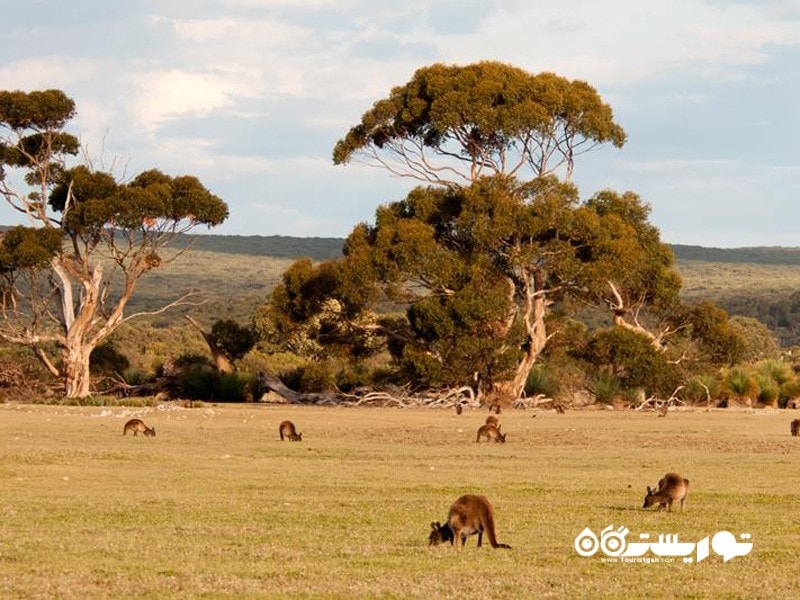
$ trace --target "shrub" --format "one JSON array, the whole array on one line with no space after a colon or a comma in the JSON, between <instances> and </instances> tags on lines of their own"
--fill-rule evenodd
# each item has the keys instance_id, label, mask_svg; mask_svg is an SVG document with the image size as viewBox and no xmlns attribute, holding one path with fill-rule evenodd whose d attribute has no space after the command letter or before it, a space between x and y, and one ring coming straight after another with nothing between
<instances>
[{"instance_id":1,"label":"shrub","mask_svg":"<svg viewBox=\"0 0 800 600\"><path fill-rule=\"evenodd\" d=\"M725 372L721 384L720 391L723 398L748 404L758 397L760 389L757 380L742 367L734 367Z\"/></svg>"},{"instance_id":2,"label":"shrub","mask_svg":"<svg viewBox=\"0 0 800 600\"><path fill-rule=\"evenodd\" d=\"M782 360L774 359L759 362L756 366L758 373L779 386L795 378L792 366Z\"/></svg>"},{"instance_id":3,"label":"shrub","mask_svg":"<svg viewBox=\"0 0 800 600\"><path fill-rule=\"evenodd\" d=\"M792 380L782 384L779 399L779 407L784 409L787 405L789 400L800 398L800 380L796 379Z\"/></svg>"},{"instance_id":4,"label":"shrub","mask_svg":"<svg viewBox=\"0 0 800 600\"><path fill-rule=\"evenodd\" d=\"M714 375L699 375L692 378L681 391L681 397L687 402L691 404L709 403L714 399L718 397L720 388L720 382L718 377Z\"/></svg>"},{"instance_id":5,"label":"shrub","mask_svg":"<svg viewBox=\"0 0 800 600\"><path fill-rule=\"evenodd\" d=\"M317 362L310 362L299 367L285 377L284 382L289 387L301 393L311 393L328 391L335 388L335 375L333 366L330 361L319 361Z\"/></svg>"},{"instance_id":6,"label":"shrub","mask_svg":"<svg viewBox=\"0 0 800 600\"><path fill-rule=\"evenodd\" d=\"M609 404L619 397L621 386L619 379L607 370L600 370L594 377L589 386L590 390L595 397L596 401L605 404Z\"/></svg>"},{"instance_id":7,"label":"shrub","mask_svg":"<svg viewBox=\"0 0 800 600\"><path fill-rule=\"evenodd\" d=\"M240 402L252 400L254 396L254 392L258 386L255 376L249 373L240 372L230 373L220 373L204 365L191 365L183 370L178 377L178 382L181 396L188 399L222 402Z\"/></svg>"},{"instance_id":8,"label":"shrub","mask_svg":"<svg viewBox=\"0 0 800 600\"><path fill-rule=\"evenodd\" d=\"M254 389L256 385L255 377L249 373L238 372L232 373L219 374L219 378L215 386L214 393L214 400L222 402L237 402L252 401L254 397Z\"/></svg>"},{"instance_id":9,"label":"shrub","mask_svg":"<svg viewBox=\"0 0 800 600\"><path fill-rule=\"evenodd\" d=\"M527 378L525 386L525 394L528 396L533 396L538 394L542 394L546 397L556 397L560 391L558 381L544 365L534 365Z\"/></svg>"},{"instance_id":10,"label":"shrub","mask_svg":"<svg viewBox=\"0 0 800 600\"><path fill-rule=\"evenodd\" d=\"M205 365L193 364L182 369L178 377L178 382L180 393L183 398L202 400L212 400L214 396L215 381L220 377L218 373Z\"/></svg>"}]
</instances>

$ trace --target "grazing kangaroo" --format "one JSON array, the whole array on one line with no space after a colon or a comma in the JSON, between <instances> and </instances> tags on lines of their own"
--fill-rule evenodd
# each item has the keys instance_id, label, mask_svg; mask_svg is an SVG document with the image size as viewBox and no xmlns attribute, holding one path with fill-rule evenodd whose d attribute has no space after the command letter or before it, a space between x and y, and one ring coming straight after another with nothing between
<instances>
[{"instance_id":1,"label":"grazing kangaroo","mask_svg":"<svg viewBox=\"0 0 800 600\"><path fill-rule=\"evenodd\" d=\"M800 419L796 419L791 422L790 427L791 431L791 435L797 437L800 432Z\"/></svg>"},{"instance_id":2,"label":"grazing kangaroo","mask_svg":"<svg viewBox=\"0 0 800 600\"><path fill-rule=\"evenodd\" d=\"M478 535L477 547L481 547L483 534L485 532L493 548L511 548L508 544L498 543L496 536L494 512L492 505L485 496L466 494L457 499L451 506L444 525L439 522L432 522L429 538L429 545L437 545L448 541L460 551L465 544L467 537L474 534ZM460 543L455 542L460 539Z\"/></svg>"},{"instance_id":3,"label":"grazing kangaroo","mask_svg":"<svg viewBox=\"0 0 800 600\"><path fill-rule=\"evenodd\" d=\"M302 433L297 433L295 426L291 421L287 420L281 423L279 427L279 431L280 439L283 441L286 436L290 441L302 441Z\"/></svg>"},{"instance_id":4,"label":"grazing kangaroo","mask_svg":"<svg viewBox=\"0 0 800 600\"><path fill-rule=\"evenodd\" d=\"M156 433L154 428L148 428L141 419L135 418L124 423L123 435L126 435L128 431L132 431L134 436L138 436L138 433L142 433L146 436L151 437L155 437Z\"/></svg>"},{"instance_id":5,"label":"grazing kangaroo","mask_svg":"<svg viewBox=\"0 0 800 600\"><path fill-rule=\"evenodd\" d=\"M492 441L501 443L505 443L507 434L500 433L500 426L488 422L479 428L477 434L476 442L480 442L482 437L485 437L487 442Z\"/></svg>"},{"instance_id":6,"label":"grazing kangaroo","mask_svg":"<svg viewBox=\"0 0 800 600\"><path fill-rule=\"evenodd\" d=\"M499 421L497 417L493 415L491 415L486 418L485 424L491 424L495 426L499 429L500 427Z\"/></svg>"},{"instance_id":7,"label":"grazing kangaroo","mask_svg":"<svg viewBox=\"0 0 800 600\"><path fill-rule=\"evenodd\" d=\"M648 485L643 508L648 508L654 504L658 504L661 511L666 505L671 513L673 503L679 501L682 512L684 509L685 501L688 494L689 480L681 477L677 473L671 472L665 475L658 483L657 490L652 490Z\"/></svg>"}]
</instances>

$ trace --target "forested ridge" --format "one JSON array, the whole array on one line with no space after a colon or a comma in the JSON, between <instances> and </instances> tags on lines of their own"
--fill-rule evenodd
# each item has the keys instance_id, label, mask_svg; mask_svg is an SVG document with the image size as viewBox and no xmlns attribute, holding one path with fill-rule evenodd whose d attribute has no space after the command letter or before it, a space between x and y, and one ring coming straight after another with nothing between
<instances>
[{"instance_id":1,"label":"forested ridge","mask_svg":"<svg viewBox=\"0 0 800 600\"><path fill-rule=\"evenodd\" d=\"M318 261L336 258L341 255L345 239L337 237L302 237L275 235L236 235L198 234L177 236L172 244L173 248L185 248L191 245L198 250L216 253L293 259L303 257L308 257ZM753 247L721 248L668 243L678 261L698 261L732 263L746 263L772 265L800 265L800 247L761 246ZM0 226L0 232L6 231L10 226Z\"/></svg>"}]
</instances>

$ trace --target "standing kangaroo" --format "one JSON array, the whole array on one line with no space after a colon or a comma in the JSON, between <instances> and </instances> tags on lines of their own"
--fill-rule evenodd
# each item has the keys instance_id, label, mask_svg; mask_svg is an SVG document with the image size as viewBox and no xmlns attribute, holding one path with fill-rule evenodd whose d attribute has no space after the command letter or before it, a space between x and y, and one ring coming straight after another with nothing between
<instances>
[{"instance_id":1,"label":"standing kangaroo","mask_svg":"<svg viewBox=\"0 0 800 600\"><path fill-rule=\"evenodd\" d=\"M132 431L134 436L138 436L138 433L142 433L146 436L151 437L155 437L156 433L154 427L152 428L147 427L141 419L135 418L124 423L123 435L126 435L128 431Z\"/></svg>"},{"instance_id":2,"label":"standing kangaroo","mask_svg":"<svg viewBox=\"0 0 800 600\"><path fill-rule=\"evenodd\" d=\"M492 423L487 423L480 427L477 432L476 442L480 442L482 438L485 438L487 442L492 441L501 443L505 443L507 434L500 433L500 426Z\"/></svg>"},{"instance_id":3,"label":"standing kangaroo","mask_svg":"<svg viewBox=\"0 0 800 600\"><path fill-rule=\"evenodd\" d=\"M797 437L800 432L800 419L796 419L792 421L791 422L790 426L791 434L791 435Z\"/></svg>"},{"instance_id":4,"label":"standing kangaroo","mask_svg":"<svg viewBox=\"0 0 800 600\"><path fill-rule=\"evenodd\" d=\"M682 512L684 509L685 501L688 494L689 480L684 478L673 472L669 472L659 481L657 489L653 491L648 485L643 508L648 508L655 504L659 505L658 510L662 510L666 505L668 508L668 512L671 512L673 503L679 501Z\"/></svg>"},{"instance_id":5,"label":"standing kangaroo","mask_svg":"<svg viewBox=\"0 0 800 600\"><path fill-rule=\"evenodd\" d=\"M297 433L295 426L291 421L287 420L281 423L279 427L279 434L282 442L286 436L290 441L302 441L302 433Z\"/></svg>"},{"instance_id":6,"label":"standing kangaroo","mask_svg":"<svg viewBox=\"0 0 800 600\"><path fill-rule=\"evenodd\" d=\"M494 509L486 497L478 495L466 494L457 499L451 506L444 525L439 522L432 522L429 538L429 545L437 545L448 541L460 551L465 544L467 537L477 533L478 537L477 546L481 548L483 532L487 534L490 543L493 548L511 548L508 544L498 543L495 528ZM460 543L455 542L460 539Z\"/></svg>"}]
</instances>

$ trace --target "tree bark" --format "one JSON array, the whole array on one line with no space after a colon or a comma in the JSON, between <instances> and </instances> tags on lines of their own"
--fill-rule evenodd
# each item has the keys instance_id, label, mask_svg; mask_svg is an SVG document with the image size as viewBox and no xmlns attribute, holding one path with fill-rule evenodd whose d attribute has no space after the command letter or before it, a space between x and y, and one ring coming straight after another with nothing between
<instances>
[{"instance_id":1,"label":"tree bark","mask_svg":"<svg viewBox=\"0 0 800 600\"><path fill-rule=\"evenodd\" d=\"M78 343L64 349L62 353L64 364L65 386L66 397L71 398L83 398L91 395L90 356L93 347L89 347L84 344Z\"/></svg>"},{"instance_id":2,"label":"tree bark","mask_svg":"<svg viewBox=\"0 0 800 600\"><path fill-rule=\"evenodd\" d=\"M514 377L510 380L496 383L493 391L511 402L523 396L526 382L531 370L545 347L548 339L545 322L545 318L548 302L544 289L543 274L537 269L525 276L522 293L523 317L527 335L523 356L517 366Z\"/></svg>"}]
</instances>

